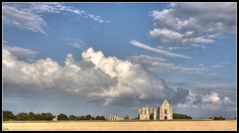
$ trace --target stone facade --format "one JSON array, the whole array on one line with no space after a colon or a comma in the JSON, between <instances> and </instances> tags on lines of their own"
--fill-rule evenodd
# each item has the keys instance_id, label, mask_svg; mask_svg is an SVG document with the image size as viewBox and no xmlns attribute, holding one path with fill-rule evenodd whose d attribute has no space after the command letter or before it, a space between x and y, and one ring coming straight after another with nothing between
<instances>
[{"instance_id":1,"label":"stone facade","mask_svg":"<svg viewBox=\"0 0 239 133\"><path fill-rule=\"evenodd\" d=\"M153 111L153 120L157 120L159 118L158 114L159 116L159 112L158 108L154 108Z\"/></svg>"},{"instance_id":2,"label":"stone facade","mask_svg":"<svg viewBox=\"0 0 239 133\"><path fill-rule=\"evenodd\" d=\"M139 108L139 120L150 120L150 108L146 107L141 107L143 108Z\"/></svg>"},{"instance_id":3,"label":"stone facade","mask_svg":"<svg viewBox=\"0 0 239 133\"><path fill-rule=\"evenodd\" d=\"M172 108L167 100L164 100L161 106L157 108L153 108L152 110L154 111L150 112L151 111L149 107L143 107L139 108L139 120L172 120L173 118L173 112ZM151 116L153 117L150 117Z\"/></svg>"},{"instance_id":4,"label":"stone facade","mask_svg":"<svg viewBox=\"0 0 239 133\"><path fill-rule=\"evenodd\" d=\"M119 121L124 119L119 117L118 117L115 115L111 115L109 120L112 121Z\"/></svg>"},{"instance_id":5,"label":"stone facade","mask_svg":"<svg viewBox=\"0 0 239 133\"><path fill-rule=\"evenodd\" d=\"M159 117L160 115L159 119L162 120L172 120L173 118L173 112L172 108L168 102L167 100L164 100L159 110Z\"/></svg>"}]
</instances>

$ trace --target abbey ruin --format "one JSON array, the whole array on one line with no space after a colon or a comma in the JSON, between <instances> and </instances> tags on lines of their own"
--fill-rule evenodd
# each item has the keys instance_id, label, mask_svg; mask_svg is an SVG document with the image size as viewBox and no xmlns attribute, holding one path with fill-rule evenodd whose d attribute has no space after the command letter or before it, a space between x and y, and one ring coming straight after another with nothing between
<instances>
[{"instance_id":1,"label":"abbey ruin","mask_svg":"<svg viewBox=\"0 0 239 133\"><path fill-rule=\"evenodd\" d=\"M141 120L173 120L173 111L171 106L167 100L165 99L160 107L151 108L147 107L143 107L139 108L138 113L138 119ZM119 117L115 115L110 115L110 116L109 120L112 121L117 121L126 120L123 118Z\"/></svg>"},{"instance_id":2,"label":"abbey ruin","mask_svg":"<svg viewBox=\"0 0 239 133\"><path fill-rule=\"evenodd\" d=\"M144 107L139 108L139 112L138 110L139 115L137 116L139 116L139 120L172 120L173 118L173 112L172 108L167 100L164 100L161 106L159 107L154 108Z\"/></svg>"}]
</instances>

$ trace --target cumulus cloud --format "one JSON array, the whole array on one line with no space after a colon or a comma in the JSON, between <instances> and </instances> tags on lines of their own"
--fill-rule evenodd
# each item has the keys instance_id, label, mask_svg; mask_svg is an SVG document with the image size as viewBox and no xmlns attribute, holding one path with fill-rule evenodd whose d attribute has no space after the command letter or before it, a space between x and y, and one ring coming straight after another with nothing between
<instances>
[{"instance_id":1,"label":"cumulus cloud","mask_svg":"<svg viewBox=\"0 0 239 133\"><path fill-rule=\"evenodd\" d=\"M49 58L45 59L39 59L32 62L31 63L20 60L16 57L7 49L3 47L2 62L3 84L11 85L11 87L17 86L18 89L27 89L29 93L34 91L41 92L49 91L59 93L70 96L79 97L84 100L102 105L120 105L126 107L136 107L148 105L154 106L160 103L164 99L168 99L175 108L189 108L202 109L216 111L223 109L227 109L227 112L231 112L231 108L235 108L235 101L234 103L229 95L224 95L220 94L216 91L212 91L208 93L198 93L198 92L185 87L181 88L176 87L170 88L167 82L148 71L141 64L132 62L131 60L122 60L112 56L107 57L100 51L94 51L91 47L82 53L82 60L76 61L71 54L66 55L64 66L59 65L56 61ZM162 60L156 57L151 60ZM144 58L151 58L146 56L140 56Z\"/></svg>"},{"instance_id":2,"label":"cumulus cloud","mask_svg":"<svg viewBox=\"0 0 239 133\"><path fill-rule=\"evenodd\" d=\"M171 40L176 41L183 39L181 38L184 36L179 33L175 31L174 31L164 28L163 29L157 28L157 29L152 30L154 31L150 31L150 36L153 38L162 38L162 41L164 42L173 41Z\"/></svg>"},{"instance_id":3,"label":"cumulus cloud","mask_svg":"<svg viewBox=\"0 0 239 133\"><path fill-rule=\"evenodd\" d=\"M145 49L150 51L154 51L153 52L161 54L165 56L176 58L179 58L190 59L192 58L188 56L175 53L160 49L161 48L154 48L144 44L135 40L131 40L130 43L134 46Z\"/></svg>"},{"instance_id":4,"label":"cumulus cloud","mask_svg":"<svg viewBox=\"0 0 239 133\"><path fill-rule=\"evenodd\" d=\"M43 28L47 26L47 24L41 16L37 14L30 12L25 11L12 6L4 5L3 6L3 20L5 24L13 25L21 29L29 30L35 32L39 32L45 35L46 35L46 33Z\"/></svg>"},{"instance_id":5,"label":"cumulus cloud","mask_svg":"<svg viewBox=\"0 0 239 133\"><path fill-rule=\"evenodd\" d=\"M69 94L78 95L84 97L91 97L96 102L100 102L106 105L115 103L116 104L129 104L127 105L147 103L147 101L153 101L157 102L166 98L176 103L186 96L181 97L175 101L175 96L188 94L182 89L175 89L169 88L164 80L157 77L141 67L139 64L133 64L129 61L119 59L115 57L105 57L101 51L94 51L91 47L82 53L83 61L75 61L70 53L68 54L65 60L65 65L61 66L56 62L49 58L45 59L40 59L30 63L18 60L9 50L3 48L3 62L2 66L3 70L3 83L12 84L19 86L24 86L30 89L52 89L58 91L68 92ZM131 99L131 102L127 101Z\"/></svg>"},{"instance_id":6,"label":"cumulus cloud","mask_svg":"<svg viewBox=\"0 0 239 133\"><path fill-rule=\"evenodd\" d=\"M230 115L225 113L231 112L235 112L234 108L235 110L236 103L231 101L231 100L229 97L225 96L224 97L219 95L219 93L212 91L206 94L199 94L192 91L189 91L189 95L185 98L185 102L183 103L179 103L174 107L177 108L187 108L191 110L195 109L205 112L203 111L207 111L208 113L209 114L205 113L206 115L210 114L209 112L222 112L226 114L224 115Z\"/></svg>"},{"instance_id":7,"label":"cumulus cloud","mask_svg":"<svg viewBox=\"0 0 239 133\"><path fill-rule=\"evenodd\" d=\"M220 101L220 96L219 98L218 93L214 92L211 92L211 94L206 94L208 95L203 96L202 100L205 102L211 102L215 103Z\"/></svg>"},{"instance_id":8,"label":"cumulus cloud","mask_svg":"<svg viewBox=\"0 0 239 133\"><path fill-rule=\"evenodd\" d=\"M168 43L191 44L209 44L215 42L216 39L224 35L235 34L236 30L236 3L172 3L169 9L155 10L151 12L151 16L155 20L154 29L149 32L149 34L152 38L157 39L163 42Z\"/></svg>"}]
</instances>

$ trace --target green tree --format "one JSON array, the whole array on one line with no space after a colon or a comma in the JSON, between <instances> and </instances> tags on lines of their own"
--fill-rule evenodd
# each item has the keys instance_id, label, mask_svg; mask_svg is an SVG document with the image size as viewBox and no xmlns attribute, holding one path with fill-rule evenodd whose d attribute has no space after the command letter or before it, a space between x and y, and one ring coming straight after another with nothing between
<instances>
[{"instance_id":1,"label":"green tree","mask_svg":"<svg viewBox=\"0 0 239 133\"><path fill-rule=\"evenodd\" d=\"M58 120L68 120L68 119L67 115L66 115L62 113L58 115Z\"/></svg>"},{"instance_id":2,"label":"green tree","mask_svg":"<svg viewBox=\"0 0 239 133\"><path fill-rule=\"evenodd\" d=\"M77 120L77 116L71 115L69 116L69 120Z\"/></svg>"},{"instance_id":3,"label":"green tree","mask_svg":"<svg viewBox=\"0 0 239 133\"><path fill-rule=\"evenodd\" d=\"M100 116L96 116L95 118L96 120L100 120Z\"/></svg>"},{"instance_id":4,"label":"green tree","mask_svg":"<svg viewBox=\"0 0 239 133\"><path fill-rule=\"evenodd\" d=\"M41 115L41 119L44 120L52 120L55 116L50 113L42 113Z\"/></svg>"},{"instance_id":5,"label":"green tree","mask_svg":"<svg viewBox=\"0 0 239 133\"><path fill-rule=\"evenodd\" d=\"M29 115L29 120L36 120L36 114L35 114L32 112L30 112Z\"/></svg>"},{"instance_id":6,"label":"green tree","mask_svg":"<svg viewBox=\"0 0 239 133\"><path fill-rule=\"evenodd\" d=\"M86 116L86 120L91 120L92 116L89 114L87 115Z\"/></svg>"},{"instance_id":7,"label":"green tree","mask_svg":"<svg viewBox=\"0 0 239 133\"><path fill-rule=\"evenodd\" d=\"M192 119L192 117L184 114L173 113L173 119Z\"/></svg>"},{"instance_id":8,"label":"green tree","mask_svg":"<svg viewBox=\"0 0 239 133\"><path fill-rule=\"evenodd\" d=\"M43 120L41 114L37 113L36 115L35 113L35 120Z\"/></svg>"},{"instance_id":9,"label":"green tree","mask_svg":"<svg viewBox=\"0 0 239 133\"><path fill-rule=\"evenodd\" d=\"M15 118L14 114L10 111L6 110L7 111L3 111L3 121L14 120Z\"/></svg>"},{"instance_id":10,"label":"green tree","mask_svg":"<svg viewBox=\"0 0 239 133\"><path fill-rule=\"evenodd\" d=\"M30 118L28 113L20 112L22 113L17 114L16 116L16 120L31 120L28 118Z\"/></svg>"},{"instance_id":11,"label":"green tree","mask_svg":"<svg viewBox=\"0 0 239 133\"><path fill-rule=\"evenodd\" d=\"M105 120L107 119L103 116L100 116L100 120Z\"/></svg>"},{"instance_id":12,"label":"green tree","mask_svg":"<svg viewBox=\"0 0 239 133\"><path fill-rule=\"evenodd\" d=\"M79 117L79 120L86 120L86 117L82 115L82 116Z\"/></svg>"},{"instance_id":13,"label":"green tree","mask_svg":"<svg viewBox=\"0 0 239 133\"><path fill-rule=\"evenodd\" d=\"M225 120L225 118L221 116L217 117L214 117L213 120Z\"/></svg>"}]
</instances>

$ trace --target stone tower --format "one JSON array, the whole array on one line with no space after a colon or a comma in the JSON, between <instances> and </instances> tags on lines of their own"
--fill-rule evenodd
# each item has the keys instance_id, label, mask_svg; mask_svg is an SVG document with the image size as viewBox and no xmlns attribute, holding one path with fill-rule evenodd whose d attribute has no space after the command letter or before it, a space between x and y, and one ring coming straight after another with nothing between
<instances>
[{"instance_id":1,"label":"stone tower","mask_svg":"<svg viewBox=\"0 0 239 133\"><path fill-rule=\"evenodd\" d=\"M162 120L172 120L173 118L173 112L172 108L167 100L165 99L162 104L159 110L159 119Z\"/></svg>"}]
</instances>

